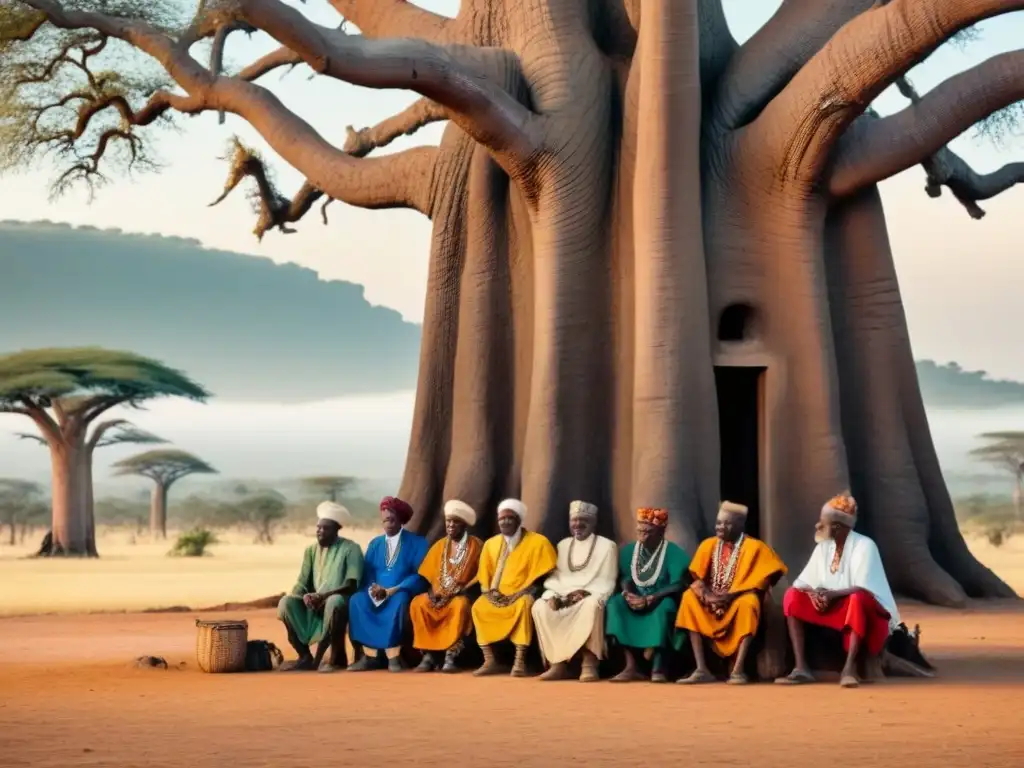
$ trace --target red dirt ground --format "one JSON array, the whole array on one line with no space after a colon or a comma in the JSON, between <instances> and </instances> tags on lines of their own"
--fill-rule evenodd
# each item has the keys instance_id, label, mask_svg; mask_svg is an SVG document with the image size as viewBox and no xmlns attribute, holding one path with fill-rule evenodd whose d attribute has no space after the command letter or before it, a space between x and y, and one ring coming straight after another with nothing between
<instances>
[{"instance_id":1,"label":"red dirt ground","mask_svg":"<svg viewBox=\"0 0 1024 768\"><path fill-rule=\"evenodd\" d=\"M501 678L377 673L208 675L198 672L194 657L194 617L189 614L56 616L0 619L0 765L69 768L87 766L211 768L226 765L248 768L331 765L384 765L405 761L421 766L563 766L574 760L593 766L684 765L782 767L826 764L907 767L969 764L972 768L1024 765L1024 608L1004 605L952 612L907 605L905 620L923 625L923 648L940 670L937 680L897 680L846 691L831 683L795 689L765 684L739 689L723 685L690 689L674 686L555 683ZM249 612L250 637L270 639L285 647L284 633L271 611ZM139 670L130 661L145 653L187 663L183 670Z\"/></svg>"}]
</instances>

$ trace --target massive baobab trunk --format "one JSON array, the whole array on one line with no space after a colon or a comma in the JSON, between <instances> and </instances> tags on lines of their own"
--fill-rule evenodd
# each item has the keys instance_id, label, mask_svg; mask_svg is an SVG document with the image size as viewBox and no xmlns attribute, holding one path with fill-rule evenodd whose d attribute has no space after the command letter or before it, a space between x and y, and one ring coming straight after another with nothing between
<instances>
[{"instance_id":1,"label":"massive baobab trunk","mask_svg":"<svg viewBox=\"0 0 1024 768\"><path fill-rule=\"evenodd\" d=\"M61 26L125 40L161 62L184 93L157 92L139 111L117 109L129 131L170 110L230 112L243 118L308 181L292 201L276 193L259 156L237 145L225 195L249 175L257 181L258 234L296 222L322 197L369 208L410 207L434 220L419 386L402 493L415 507L414 528L439 535L443 500L457 496L481 510L479 532L493 531L493 504L504 495L520 495L529 507L527 525L555 539L567 534L567 504L578 497L601 506L603 532L627 540L636 505L667 507L672 537L690 548L709 532L722 496L751 505L750 525L797 569L812 548L812 526L825 499L850 485L863 502L863 528L877 539L896 590L943 604L1012 592L969 554L958 531L928 431L875 184L920 162L927 165L933 190L945 183L965 205L992 193L944 144L979 120L1024 96L1024 52L998 57L951 79L897 114L881 119L866 109L880 92L952 35L985 18L1024 7L1022 0L786 0L763 29L741 46L731 37L719 0L465 0L452 20L401 0L330 0L364 36L319 26L279 0L228 0L200 17L176 41L158 30L92 13L58 11L42 0L22 0ZM324 76L368 87L413 89L424 98L379 125L352 132L342 152L255 81L281 66L302 62ZM231 77L186 55L191 43L248 28L264 30L282 46ZM436 120L451 120L440 146L366 157L399 135Z\"/></svg>"},{"instance_id":2,"label":"massive baobab trunk","mask_svg":"<svg viewBox=\"0 0 1024 768\"><path fill-rule=\"evenodd\" d=\"M167 538L167 528L166 523L168 486L156 481L151 491L150 516L150 535L155 540L162 540Z\"/></svg>"},{"instance_id":3,"label":"massive baobab trunk","mask_svg":"<svg viewBox=\"0 0 1024 768\"><path fill-rule=\"evenodd\" d=\"M83 446L79 444L57 443L50 445L52 476L51 498L52 502L52 542L50 555L90 556L95 550L95 544L90 542L83 508L82 457Z\"/></svg>"}]
</instances>

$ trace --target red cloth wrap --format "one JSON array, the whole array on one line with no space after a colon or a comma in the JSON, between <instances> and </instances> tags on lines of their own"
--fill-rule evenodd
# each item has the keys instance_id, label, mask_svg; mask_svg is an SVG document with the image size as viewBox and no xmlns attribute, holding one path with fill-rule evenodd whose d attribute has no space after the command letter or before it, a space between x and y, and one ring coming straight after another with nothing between
<instances>
[{"instance_id":1,"label":"red cloth wrap","mask_svg":"<svg viewBox=\"0 0 1024 768\"><path fill-rule=\"evenodd\" d=\"M880 605L872 594L864 590L859 590L834 602L826 612L820 614L814 606L808 593L791 587L785 594L783 608L785 616L795 618L806 623L842 632L844 648L848 652L851 632L859 636L871 655L877 655L882 651L889 635L889 613Z\"/></svg>"},{"instance_id":2,"label":"red cloth wrap","mask_svg":"<svg viewBox=\"0 0 1024 768\"><path fill-rule=\"evenodd\" d=\"M387 496L383 498L380 503L380 510L382 513L388 510L392 511L397 514L402 525L407 524L411 519L413 515L413 509L409 504L400 498Z\"/></svg>"}]
</instances>

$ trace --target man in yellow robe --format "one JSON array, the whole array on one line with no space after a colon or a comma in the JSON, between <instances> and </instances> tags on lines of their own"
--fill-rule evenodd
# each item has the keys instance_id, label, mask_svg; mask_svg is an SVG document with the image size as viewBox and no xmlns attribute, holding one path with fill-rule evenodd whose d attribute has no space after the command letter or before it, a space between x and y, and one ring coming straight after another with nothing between
<instances>
[{"instance_id":1,"label":"man in yellow robe","mask_svg":"<svg viewBox=\"0 0 1024 768\"><path fill-rule=\"evenodd\" d=\"M456 660L464 645L464 639L472 630L471 604L465 592L476 584L479 560L483 544L480 539L469 534L468 528L476 523L476 512L467 504L458 500L449 500L444 507L446 536L431 547L419 569L419 573L430 585L428 592L414 597L410 605L410 617L414 633L413 646L424 653L416 672L431 672L439 667L436 656L443 653L442 672L457 672Z\"/></svg>"},{"instance_id":2,"label":"man in yellow robe","mask_svg":"<svg viewBox=\"0 0 1024 768\"><path fill-rule=\"evenodd\" d=\"M510 639L515 647L515 659L511 672L511 676L522 677L526 675L525 657L534 632L531 610L542 579L556 567L557 557L555 549L547 538L522 527L527 509L520 500L508 499L498 505L498 525L500 533L486 541L481 554L478 575L483 594L473 603L472 615L478 641L484 656L484 663L473 675L489 675L502 671L495 658L493 644Z\"/></svg>"},{"instance_id":3,"label":"man in yellow robe","mask_svg":"<svg viewBox=\"0 0 1024 768\"><path fill-rule=\"evenodd\" d=\"M722 503L716 521L716 536L701 543L689 566L693 581L690 587L683 595L676 621L676 627L688 630L697 665L696 669L689 677L678 680L684 684L708 683L715 680L706 663L704 641L709 639L717 655L723 658L736 657L728 683L743 684L748 682L744 667L750 645L757 631L764 594L787 572L786 567L773 550L764 543L744 534L748 507L726 501Z\"/></svg>"}]
</instances>

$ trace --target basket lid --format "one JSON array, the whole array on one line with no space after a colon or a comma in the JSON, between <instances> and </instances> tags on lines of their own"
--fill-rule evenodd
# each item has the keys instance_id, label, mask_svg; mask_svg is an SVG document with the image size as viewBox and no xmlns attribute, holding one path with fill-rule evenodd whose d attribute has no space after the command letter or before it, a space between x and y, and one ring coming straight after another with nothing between
<instances>
[{"instance_id":1,"label":"basket lid","mask_svg":"<svg viewBox=\"0 0 1024 768\"><path fill-rule=\"evenodd\" d=\"M196 627L205 627L219 629L247 629L248 625L246 620L200 620L196 619Z\"/></svg>"}]
</instances>

